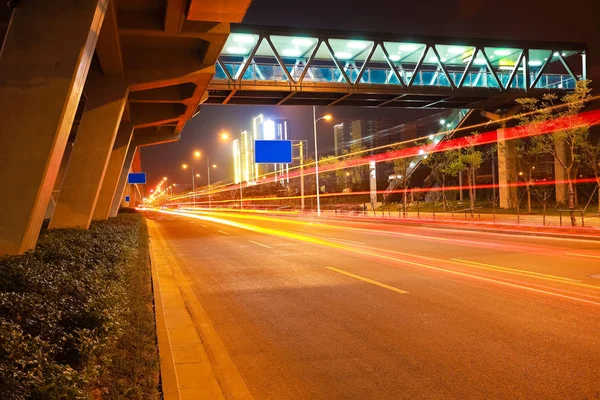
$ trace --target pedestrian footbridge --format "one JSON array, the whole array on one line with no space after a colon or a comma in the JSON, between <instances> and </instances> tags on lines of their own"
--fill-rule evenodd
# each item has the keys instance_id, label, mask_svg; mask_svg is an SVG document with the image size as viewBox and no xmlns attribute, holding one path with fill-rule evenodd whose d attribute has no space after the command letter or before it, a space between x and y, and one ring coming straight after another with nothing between
<instances>
[{"instance_id":1,"label":"pedestrian footbridge","mask_svg":"<svg viewBox=\"0 0 600 400\"><path fill-rule=\"evenodd\" d=\"M585 45L574 43L518 42L506 40L464 39L324 31L302 32L288 29L235 25L217 61L216 72L209 86L207 104L306 105L394 107L417 108L468 108L491 99L508 102L527 93L551 90L562 91L574 88L576 81L585 78Z\"/></svg>"}]
</instances>

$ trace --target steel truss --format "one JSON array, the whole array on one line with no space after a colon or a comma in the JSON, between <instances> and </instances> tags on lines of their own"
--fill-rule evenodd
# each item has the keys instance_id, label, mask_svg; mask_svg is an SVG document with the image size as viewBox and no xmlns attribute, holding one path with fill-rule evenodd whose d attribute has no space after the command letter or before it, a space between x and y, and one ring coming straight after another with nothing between
<instances>
[{"instance_id":1,"label":"steel truss","mask_svg":"<svg viewBox=\"0 0 600 400\"><path fill-rule=\"evenodd\" d=\"M354 97L365 98L365 94L373 94L373 106L397 106L404 101L401 96L431 96L424 100L417 100L416 105L422 107L459 108L478 100L489 98L504 93L514 93L518 95L540 89L561 91L572 89L577 81L585 78L585 47L579 44L551 43L510 43L510 47L519 55L511 68L495 66L487 49L498 45L498 41L462 40L463 46L472 50L470 57L465 58L465 66L458 66L449 62L440 55L440 47L449 46L450 39L424 38L410 41L422 45L418 59L412 56L413 62L406 62L407 57L393 59L386 42L402 43L407 41L400 37L384 39L368 39L369 45L352 59L341 59L333 49L332 40L346 39L341 34L331 35L320 33L312 36L316 43L307 51L297 57L282 56L271 39L276 33L265 32L265 28L261 28L256 41L248 54L241 58L222 53L217 64L217 73L209 88L209 103L266 104L299 104L303 103L349 105ZM548 55L541 66L534 68L529 60L530 49L546 51ZM273 56L261 56L257 62L257 51L263 44L267 44ZM565 73L549 72L549 67L553 61L560 61L559 65ZM376 52L383 54L384 62L373 63L372 58ZM580 57L578 72L570 63L576 54ZM321 49L327 49L329 58L316 57ZM315 97L307 93L321 93ZM565 51L569 51L569 57L565 57ZM298 92L306 92L299 97Z\"/></svg>"}]
</instances>

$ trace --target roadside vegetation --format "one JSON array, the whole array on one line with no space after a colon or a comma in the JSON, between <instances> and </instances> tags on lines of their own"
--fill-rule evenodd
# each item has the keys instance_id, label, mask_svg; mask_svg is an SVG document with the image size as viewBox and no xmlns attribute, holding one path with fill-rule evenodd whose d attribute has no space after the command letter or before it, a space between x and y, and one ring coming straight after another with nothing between
<instances>
[{"instance_id":1,"label":"roadside vegetation","mask_svg":"<svg viewBox=\"0 0 600 400\"><path fill-rule=\"evenodd\" d=\"M158 388L159 372L151 286L151 276L148 264L148 240L145 222L140 214L122 214L107 221L93 223L89 230L71 229L46 230L42 232L36 249L21 256L13 256L0 259L0 399L154 399L159 398Z\"/></svg>"}]
</instances>

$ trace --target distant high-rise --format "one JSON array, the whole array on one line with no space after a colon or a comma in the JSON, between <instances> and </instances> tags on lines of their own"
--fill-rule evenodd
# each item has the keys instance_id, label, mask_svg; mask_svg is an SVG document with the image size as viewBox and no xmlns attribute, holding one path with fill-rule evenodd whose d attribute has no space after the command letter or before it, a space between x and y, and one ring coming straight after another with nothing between
<instances>
[{"instance_id":1,"label":"distant high-rise","mask_svg":"<svg viewBox=\"0 0 600 400\"><path fill-rule=\"evenodd\" d=\"M349 126L349 122L344 122L334 126L334 146L335 156L341 156L344 150L348 144L350 139Z\"/></svg>"},{"instance_id":2,"label":"distant high-rise","mask_svg":"<svg viewBox=\"0 0 600 400\"><path fill-rule=\"evenodd\" d=\"M252 119L252 131L242 131L240 138L235 140L233 146L234 172L234 180L237 184L242 181L253 182L270 174L273 174L275 180L284 179L288 179L289 167L287 164L258 164L254 162L254 140L287 140L289 121L286 119L266 119L262 114Z\"/></svg>"},{"instance_id":3,"label":"distant high-rise","mask_svg":"<svg viewBox=\"0 0 600 400\"><path fill-rule=\"evenodd\" d=\"M334 126L334 147L336 156L341 156L345 150L349 150L351 146L356 145L368 148L372 148L394 143L403 140L401 132L391 129L395 126L393 122L387 119L376 119L374 120L349 120Z\"/></svg>"}]
</instances>

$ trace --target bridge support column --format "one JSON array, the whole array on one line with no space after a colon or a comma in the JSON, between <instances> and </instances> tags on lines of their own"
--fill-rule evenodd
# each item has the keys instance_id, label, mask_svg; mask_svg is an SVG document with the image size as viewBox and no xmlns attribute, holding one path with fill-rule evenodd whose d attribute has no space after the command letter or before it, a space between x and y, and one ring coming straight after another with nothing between
<instances>
[{"instance_id":1,"label":"bridge support column","mask_svg":"<svg viewBox=\"0 0 600 400\"><path fill-rule=\"evenodd\" d=\"M100 76L90 76L86 84L85 91L88 98L86 106L75 141L74 146L54 214L50 222L49 228L89 228L100 191L109 159L115 140L127 98L127 88L121 79L113 79Z\"/></svg>"},{"instance_id":2,"label":"bridge support column","mask_svg":"<svg viewBox=\"0 0 600 400\"><path fill-rule=\"evenodd\" d=\"M499 194L499 202L500 208L506 209L516 207L518 199L517 187L512 185L516 184L517 172L517 166L514 142L505 140L505 129L500 127L497 131L498 159L498 172Z\"/></svg>"},{"instance_id":3,"label":"bridge support column","mask_svg":"<svg viewBox=\"0 0 600 400\"><path fill-rule=\"evenodd\" d=\"M82 0L77 2L60 0L30 0L19 3L13 12L0 56L0 174L3 191L0 202L0 254L19 254L35 247L43 219L52 191L88 71L107 6L108 0Z\"/></svg>"},{"instance_id":4,"label":"bridge support column","mask_svg":"<svg viewBox=\"0 0 600 400\"><path fill-rule=\"evenodd\" d=\"M115 194L113 198L112 203L110 208L109 217L116 217L122 200L127 181L128 174L131 168L134 156L136 152L137 148L134 141L132 141L127 151L123 165L120 174L116 188Z\"/></svg>"},{"instance_id":5,"label":"bridge support column","mask_svg":"<svg viewBox=\"0 0 600 400\"><path fill-rule=\"evenodd\" d=\"M108 164L96 206L93 215L93 220L106 220L109 216L114 198L116 194L119 181L126 158L133 136L133 126L128 123L121 123L110 156Z\"/></svg>"}]
</instances>

